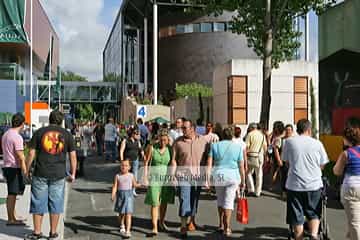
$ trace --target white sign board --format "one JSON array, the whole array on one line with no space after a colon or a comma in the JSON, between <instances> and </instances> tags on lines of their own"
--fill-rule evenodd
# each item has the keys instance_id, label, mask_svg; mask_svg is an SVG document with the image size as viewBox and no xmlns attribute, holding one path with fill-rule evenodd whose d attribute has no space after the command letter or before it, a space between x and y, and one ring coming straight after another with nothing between
<instances>
[{"instance_id":1,"label":"white sign board","mask_svg":"<svg viewBox=\"0 0 360 240\"><path fill-rule=\"evenodd\" d=\"M143 119L147 117L147 107L144 105L138 105L137 108L136 118L141 118Z\"/></svg>"}]
</instances>

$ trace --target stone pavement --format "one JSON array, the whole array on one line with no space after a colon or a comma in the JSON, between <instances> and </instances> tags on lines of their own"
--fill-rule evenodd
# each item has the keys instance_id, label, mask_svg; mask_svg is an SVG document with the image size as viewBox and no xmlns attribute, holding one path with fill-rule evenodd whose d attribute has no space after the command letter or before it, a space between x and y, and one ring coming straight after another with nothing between
<instances>
[{"instance_id":1,"label":"stone pavement","mask_svg":"<svg viewBox=\"0 0 360 240\"><path fill-rule=\"evenodd\" d=\"M82 239L93 240L104 239L108 240L117 239L121 239L117 222L116 215L113 210L113 204L110 200L111 192L111 186L114 174L118 171L118 164L106 163L99 159L94 158L90 158L85 165L85 178L76 180L69 192L69 198L67 212L67 218L65 222L65 239ZM282 240L287 238L288 228L285 223L286 203L280 200L277 194L265 191L263 196L259 198L249 198L249 209L250 221L248 225L240 225L236 221L234 216L232 220L233 235L229 239L259 240L272 239ZM203 193L202 198L199 204L199 211L197 215L197 223L201 225L201 230L189 234L189 239L222 239L222 237L215 232L218 219L217 214L216 201L214 197L210 197ZM144 191L136 198L135 205L135 213L133 217L132 239L144 239L151 230L150 212L149 207L143 204L144 200ZM338 240L344 239L346 228L344 211L337 202L331 201L328 211L328 219L333 239ZM170 230L168 233L160 233L156 239L179 239L178 231L179 225L179 218L177 217L178 207L178 201L173 205L169 205L166 219Z\"/></svg>"},{"instance_id":2,"label":"stone pavement","mask_svg":"<svg viewBox=\"0 0 360 240\"><path fill-rule=\"evenodd\" d=\"M26 219L26 226L6 226L7 218L6 205L1 203L0 207L0 240L13 240L24 239L24 235L29 233L33 230L32 217L29 213L30 201L30 185L27 185L23 196L18 196L16 207L16 211L17 215L22 217ZM7 188L2 175L1 168L0 169L0 198L6 198L7 194ZM48 215L45 215L43 221L43 226L42 231L44 235L48 235L49 231L49 219ZM64 226L64 221L62 216L59 223L58 231L61 236L61 240L63 238ZM0 166L2 166L2 162L0 160ZM68 187L65 188L68 189Z\"/></svg>"}]
</instances>

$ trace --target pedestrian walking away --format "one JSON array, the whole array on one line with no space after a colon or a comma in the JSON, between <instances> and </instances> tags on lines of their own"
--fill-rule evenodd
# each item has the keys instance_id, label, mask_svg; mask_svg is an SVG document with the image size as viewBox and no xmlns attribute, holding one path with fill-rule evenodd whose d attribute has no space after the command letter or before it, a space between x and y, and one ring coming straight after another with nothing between
<instances>
[{"instance_id":1,"label":"pedestrian walking away","mask_svg":"<svg viewBox=\"0 0 360 240\"><path fill-rule=\"evenodd\" d=\"M44 237L41 231L43 217L45 213L50 213L50 231L48 239L58 239L60 235L56 232L60 216L64 211L65 179L71 182L75 180L77 161L74 141L72 135L61 126L65 116L59 111L51 111L49 118L49 126L41 128L34 133L29 145L30 150L27 160L27 167L28 173L34 159L34 172L31 181L31 197L30 212L33 216L33 222L34 228L32 233L25 236L25 239L40 239ZM68 153L70 160L70 173L66 173L66 159Z\"/></svg>"},{"instance_id":2,"label":"pedestrian walking away","mask_svg":"<svg viewBox=\"0 0 360 240\"><path fill-rule=\"evenodd\" d=\"M328 158L322 143L318 140L312 138L311 122L306 119L300 119L297 124L297 131L299 135L288 139L283 148L281 159L288 162L289 168L288 177L286 182L287 196L287 212L286 221L293 228L295 240L303 239L304 233L303 227L305 216L308 221L309 231L311 239L318 239L319 227L322 209L321 194L321 188L323 187L322 174L322 169L328 162Z\"/></svg>"},{"instance_id":3,"label":"pedestrian walking away","mask_svg":"<svg viewBox=\"0 0 360 240\"><path fill-rule=\"evenodd\" d=\"M257 129L258 125L255 123L251 123L248 128L248 133L245 140L247 148L247 156L248 164L247 181L248 193L257 197L261 195L262 190L263 178L263 172L264 154L266 153L267 145L265 135L261 131ZM256 186L254 186L253 174L255 173L256 179Z\"/></svg>"},{"instance_id":4,"label":"pedestrian walking away","mask_svg":"<svg viewBox=\"0 0 360 240\"><path fill-rule=\"evenodd\" d=\"M104 139L105 131L104 127L101 122L97 122L93 132L94 136L95 136L96 146L98 156L102 156L103 155L104 145Z\"/></svg>"},{"instance_id":5,"label":"pedestrian walking away","mask_svg":"<svg viewBox=\"0 0 360 240\"><path fill-rule=\"evenodd\" d=\"M214 185L216 190L219 219L219 224L218 231L223 232L225 236L229 237L232 233L230 222L231 222L231 215L234 208L234 201L238 192L245 190L245 172L243 156L243 148L233 141L233 132L232 128L225 128L223 131L223 140L212 145L209 154L207 166L207 181L206 185L209 189L210 183ZM208 181L212 179L212 183Z\"/></svg>"},{"instance_id":6,"label":"pedestrian walking away","mask_svg":"<svg viewBox=\"0 0 360 240\"><path fill-rule=\"evenodd\" d=\"M2 137L1 143L2 147L4 164L2 169L7 185L7 193L8 191L6 202L7 213L8 219L6 225L9 226L21 226L25 225L21 217L16 216L15 211L16 199L18 195L22 195L25 189L25 186L23 176L27 176L27 170L25 161L24 150L24 146L23 139L19 133L23 129L24 125L25 119L23 115L17 112L12 118L12 127L8 130L5 133Z\"/></svg>"},{"instance_id":7,"label":"pedestrian walking away","mask_svg":"<svg viewBox=\"0 0 360 240\"><path fill-rule=\"evenodd\" d=\"M105 160L108 161L116 162L116 150L117 152L116 146L116 142L117 132L116 128L114 124L114 120L111 116L108 120L108 122L105 126L104 140L105 142Z\"/></svg>"}]
</instances>

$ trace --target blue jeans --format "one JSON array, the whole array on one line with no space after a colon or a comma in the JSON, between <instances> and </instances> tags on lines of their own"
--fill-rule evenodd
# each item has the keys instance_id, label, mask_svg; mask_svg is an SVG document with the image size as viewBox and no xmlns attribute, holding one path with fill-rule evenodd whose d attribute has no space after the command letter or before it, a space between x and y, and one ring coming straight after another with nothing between
<instances>
[{"instance_id":1,"label":"blue jeans","mask_svg":"<svg viewBox=\"0 0 360 240\"><path fill-rule=\"evenodd\" d=\"M179 200L180 204L179 209L179 215L180 217L184 217L195 216L197 212L198 205L201 188L201 186L197 186L196 182L181 181L178 188L179 190Z\"/></svg>"},{"instance_id":2,"label":"blue jeans","mask_svg":"<svg viewBox=\"0 0 360 240\"><path fill-rule=\"evenodd\" d=\"M65 178L57 180L52 180L45 178L33 176L31 186L31 196L30 213L35 214L39 214L41 215L49 212L51 214L60 214L64 212L64 204L65 182Z\"/></svg>"},{"instance_id":3,"label":"blue jeans","mask_svg":"<svg viewBox=\"0 0 360 240\"><path fill-rule=\"evenodd\" d=\"M105 141L105 160L110 160L115 161L116 159L116 142L114 141Z\"/></svg>"},{"instance_id":4,"label":"blue jeans","mask_svg":"<svg viewBox=\"0 0 360 240\"><path fill-rule=\"evenodd\" d=\"M131 161L131 172L132 172L134 176L136 181L138 181L138 174L139 164L139 160L137 159L133 161Z\"/></svg>"}]
</instances>

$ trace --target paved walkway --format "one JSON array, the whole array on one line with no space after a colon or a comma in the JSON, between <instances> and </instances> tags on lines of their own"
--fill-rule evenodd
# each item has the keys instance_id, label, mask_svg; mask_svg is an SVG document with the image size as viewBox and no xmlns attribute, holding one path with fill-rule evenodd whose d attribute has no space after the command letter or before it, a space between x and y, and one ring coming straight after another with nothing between
<instances>
[{"instance_id":1,"label":"paved walkway","mask_svg":"<svg viewBox=\"0 0 360 240\"><path fill-rule=\"evenodd\" d=\"M6 204L0 204L0 240L13 240L24 239L24 235L30 233L33 229L32 221L32 217L29 213L30 201L30 185L27 185L23 196L18 196L16 207L16 211L17 215L26 218L26 226L6 226L7 218ZM6 198L7 194L7 189L6 184L3 179L2 173L0 167L0 198ZM46 214L43 220L43 227L42 231L44 235L48 235L49 231L49 218ZM59 224L58 231L63 237L64 222L63 218L61 218ZM0 160L0 166L2 166L2 162Z\"/></svg>"},{"instance_id":2,"label":"paved walkway","mask_svg":"<svg viewBox=\"0 0 360 240\"><path fill-rule=\"evenodd\" d=\"M69 198L67 216L65 223L65 239L86 239L93 240L104 239L109 240L116 239L120 239L120 235L115 213L113 210L113 204L110 200L111 192L111 185L114 175L118 170L118 164L105 163L98 159L89 159L86 164L85 172L86 177L82 179L78 179L69 193ZM234 216L232 220L233 235L230 239L256 240L274 239L278 240L287 239L287 225L284 224L286 204L278 198L277 194L265 191L263 196L259 198L249 198L250 217L250 221L248 225L241 225L236 222ZM201 224L201 230L189 234L189 239L222 239L221 236L215 233L217 222L217 211L215 198L202 194L202 199L199 204L199 211L197 215L197 223ZM149 207L143 204L144 200L144 192L136 198L135 205L135 213L133 218L132 239L144 239L151 230L150 213ZM328 215L330 227L333 239L338 240L344 239L345 231L345 215L337 202L331 202L328 211ZM179 239L178 231L179 225L179 218L177 217L178 207L178 201L173 205L168 206L167 223L170 228L170 232L166 233L160 233L157 239Z\"/></svg>"}]
</instances>

